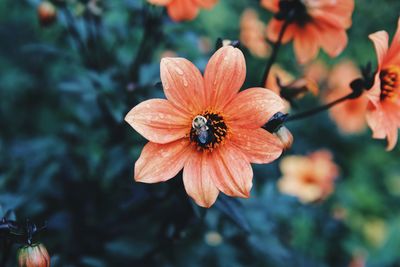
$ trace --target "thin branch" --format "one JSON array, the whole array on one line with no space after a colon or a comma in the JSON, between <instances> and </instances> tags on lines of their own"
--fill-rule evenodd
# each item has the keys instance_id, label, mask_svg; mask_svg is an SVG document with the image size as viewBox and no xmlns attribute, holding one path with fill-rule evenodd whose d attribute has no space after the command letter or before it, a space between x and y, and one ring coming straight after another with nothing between
<instances>
[{"instance_id":1,"label":"thin branch","mask_svg":"<svg viewBox=\"0 0 400 267\"><path fill-rule=\"evenodd\" d=\"M312 116L322 111L327 110L336 105L348 99L354 95L354 94L352 91L351 93L338 99L331 102L325 105L317 107L307 111L297 114L292 115L287 117L286 121L293 121L302 119L308 117Z\"/></svg>"},{"instance_id":2,"label":"thin branch","mask_svg":"<svg viewBox=\"0 0 400 267\"><path fill-rule=\"evenodd\" d=\"M272 52L271 56L268 61L263 75L262 79L260 83L260 86L263 87L265 86L265 83L269 75L270 70L274 62L275 62L281 46L283 37L286 30L290 22L289 20L285 20L279 33L278 40L274 43Z\"/></svg>"}]
</instances>

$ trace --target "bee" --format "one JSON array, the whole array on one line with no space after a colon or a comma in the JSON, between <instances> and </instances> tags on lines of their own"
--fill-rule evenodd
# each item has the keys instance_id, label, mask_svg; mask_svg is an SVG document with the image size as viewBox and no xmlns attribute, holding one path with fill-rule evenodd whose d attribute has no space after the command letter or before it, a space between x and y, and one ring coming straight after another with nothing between
<instances>
[{"instance_id":1,"label":"bee","mask_svg":"<svg viewBox=\"0 0 400 267\"><path fill-rule=\"evenodd\" d=\"M207 125L207 119L204 117L200 115L199 115L195 117L192 122L192 126L195 131L196 136L198 137L198 141L202 144L206 144L209 140L209 128Z\"/></svg>"}]
</instances>

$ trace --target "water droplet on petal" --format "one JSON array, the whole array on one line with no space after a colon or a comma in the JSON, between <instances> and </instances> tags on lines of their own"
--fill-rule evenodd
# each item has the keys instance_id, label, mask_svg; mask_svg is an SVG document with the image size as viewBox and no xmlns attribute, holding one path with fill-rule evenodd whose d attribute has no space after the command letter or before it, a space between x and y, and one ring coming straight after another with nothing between
<instances>
[{"instance_id":1,"label":"water droplet on petal","mask_svg":"<svg viewBox=\"0 0 400 267\"><path fill-rule=\"evenodd\" d=\"M183 80L183 84L186 88L188 86L188 82L185 77Z\"/></svg>"},{"instance_id":2,"label":"water droplet on petal","mask_svg":"<svg viewBox=\"0 0 400 267\"><path fill-rule=\"evenodd\" d=\"M182 69L178 67L175 68L176 72L180 75L183 75L184 73Z\"/></svg>"}]
</instances>

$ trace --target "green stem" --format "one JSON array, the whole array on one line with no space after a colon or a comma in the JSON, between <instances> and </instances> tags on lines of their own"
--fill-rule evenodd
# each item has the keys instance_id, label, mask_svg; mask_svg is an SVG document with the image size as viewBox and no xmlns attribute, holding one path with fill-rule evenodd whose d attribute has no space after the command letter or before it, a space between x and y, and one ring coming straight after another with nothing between
<instances>
[{"instance_id":1,"label":"green stem","mask_svg":"<svg viewBox=\"0 0 400 267\"><path fill-rule=\"evenodd\" d=\"M286 121L293 121L298 120L315 115L316 114L325 110L327 110L336 105L348 99L351 99L349 98L355 94L352 91L351 93L338 99L331 102L325 105L317 107L307 111L289 116L287 117Z\"/></svg>"},{"instance_id":2,"label":"green stem","mask_svg":"<svg viewBox=\"0 0 400 267\"><path fill-rule=\"evenodd\" d=\"M265 83L269 75L270 70L274 62L275 62L281 46L283 37L285 32L287 28L290 23L289 20L285 20L279 33L278 40L274 43L272 53L268 61L263 75L262 80L260 83L260 87L264 87L265 85Z\"/></svg>"}]
</instances>

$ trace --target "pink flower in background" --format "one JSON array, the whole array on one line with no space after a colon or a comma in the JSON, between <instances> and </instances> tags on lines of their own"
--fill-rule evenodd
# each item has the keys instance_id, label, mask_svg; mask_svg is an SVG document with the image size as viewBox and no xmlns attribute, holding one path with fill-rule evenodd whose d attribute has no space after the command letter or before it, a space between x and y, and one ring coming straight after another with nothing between
<instances>
[{"instance_id":1,"label":"pink flower in background","mask_svg":"<svg viewBox=\"0 0 400 267\"><path fill-rule=\"evenodd\" d=\"M307 156L288 156L282 159L280 166L282 177L278 183L278 187L281 192L290 195L298 197L301 202L307 203L324 200L334 191L334 181L338 174L338 166L333 162L332 155L329 151L323 150L319 150Z\"/></svg>"},{"instance_id":2,"label":"pink flower in background","mask_svg":"<svg viewBox=\"0 0 400 267\"><path fill-rule=\"evenodd\" d=\"M351 25L351 18L354 7L354 0L322 0L318 1L312 0L262 0L261 3L264 7L275 13L280 12L280 2L285 2L286 5L292 5L296 12L296 16L287 28L281 42L286 43L293 39L295 55L299 63L304 64L315 58L318 54L320 47L330 56L334 57L338 56L346 46L348 40L346 31ZM274 42L278 40L279 34L284 23L284 20L280 20L273 18L268 25L267 32L268 38Z\"/></svg>"},{"instance_id":3,"label":"pink flower in background","mask_svg":"<svg viewBox=\"0 0 400 267\"><path fill-rule=\"evenodd\" d=\"M366 121L365 117L368 99L365 95L362 95L355 99L349 99L335 106L330 109L330 115L337 124L341 131L345 133L358 133L363 131L366 126ZM359 71L352 61L347 60L341 62L334 67L329 75L328 84L329 91L323 99L327 102L331 102L352 92L350 87L350 83L361 76Z\"/></svg>"},{"instance_id":4,"label":"pink flower in background","mask_svg":"<svg viewBox=\"0 0 400 267\"><path fill-rule=\"evenodd\" d=\"M192 20L197 17L200 9L201 8L211 9L219 0L147 0L149 3L157 5L166 6L168 14L172 20L178 22L188 20Z\"/></svg>"},{"instance_id":5,"label":"pink flower in background","mask_svg":"<svg viewBox=\"0 0 400 267\"><path fill-rule=\"evenodd\" d=\"M368 92L368 96L370 100L368 104L367 122L373 132L373 138L382 139L387 139L388 143L387 150L392 150L396 145L398 137L398 129L400 126L400 18L398 21L397 30L390 47L388 43L389 38L386 31L379 31L369 36L374 43L377 55L378 65L378 69L375 78L374 86Z\"/></svg>"},{"instance_id":6,"label":"pink flower in background","mask_svg":"<svg viewBox=\"0 0 400 267\"><path fill-rule=\"evenodd\" d=\"M138 104L128 113L125 119L135 130L149 140L136 163L134 177L136 181L147 183L163 182L173 178L183 168L183 181L186 191L199 206L209 207L215 202L220 190L230 196L249 197L253 174L250 163L269 163L281 155L283 147L278 138L261 128L273 115L284 108L281 98L269 90L262 88L251 88L238 93L246 77L245 59L241 51L231 46L220 48L209 60L203 77L198 69L188 60L181 58L164 58L161 62L161 78L166 99L151 99Z\"/></svg>"}]
</instances>

